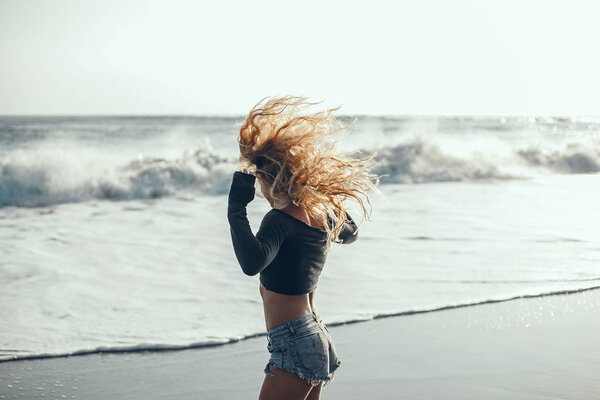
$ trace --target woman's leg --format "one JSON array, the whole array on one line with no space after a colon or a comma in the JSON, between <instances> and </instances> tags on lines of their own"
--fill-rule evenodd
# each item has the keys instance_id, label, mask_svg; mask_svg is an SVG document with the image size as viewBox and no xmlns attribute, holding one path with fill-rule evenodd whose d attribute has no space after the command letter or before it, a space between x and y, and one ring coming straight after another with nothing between
<instances>
[{"instance_id":1,"label":"woman's leg","mask_svg":"<svg viewBox=\"0 0 600 400\"><path fill-rule=\"evenodd\" d=\"M306 400L310 392L311 396L313 388L307 381L302 379L295 374L275 367L269 364L269 370L276 376L266 375L259 396L259 400ZM320 388L322 383L315 387L318 388L318 392L317 397L308 397L312 400L319 399Z\"/></svg>"}]
</instances>

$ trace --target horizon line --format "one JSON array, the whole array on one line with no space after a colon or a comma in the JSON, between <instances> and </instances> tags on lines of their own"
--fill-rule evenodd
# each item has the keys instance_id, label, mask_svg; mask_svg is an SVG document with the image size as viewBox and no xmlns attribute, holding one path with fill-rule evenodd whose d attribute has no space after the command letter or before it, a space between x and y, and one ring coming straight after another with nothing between
<instances>
[{"instance_id":1,"label":"horizon line","mask_svg":"<svg viewBox=\"0 0 600 400\"><path fill-rule=\"evenodd\" d=\"M443 113L437 114L378 114L357 113L353 114L338 114L337 117L356 118L360 117L379 118L413 118L417 117L424 118L518 118L570 119L574 118L593 119L600 119L600 115L580 114L447 114ZM0 114L0 118L11 117L76 117L85 118L104 117L121 118L125 117L130 118L217 118L232 119L237 118L241 119L245 118L248 114L189 114L185 113L163 114L150 114L136 113L132 114L110 113L99 113L95 114L87 113L78 113L70 114L54 113L50 114L38 113L23 113L21 114Z\"/></svg>"}]
</instances>

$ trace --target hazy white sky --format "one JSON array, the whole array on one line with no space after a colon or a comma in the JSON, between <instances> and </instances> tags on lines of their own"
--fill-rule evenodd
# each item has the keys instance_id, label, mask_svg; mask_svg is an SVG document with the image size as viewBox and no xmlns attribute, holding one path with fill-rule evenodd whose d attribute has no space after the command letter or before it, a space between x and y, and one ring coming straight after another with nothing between
<instances>
[{"instance_id":1,"label":"hazy white sky","mask_svg":"<svg viewBox=\"0 0 600 400\"><path fill-rule=\"evenodd\" d=\"M462 0L360 1L164 1L149 0L133 1L54 1L0 0L0 114L244 114L263 96L294 94L325 101L324 106L342 105L342 113L376 114L513 115L599 115L600 94L599 7L595 1Z\"/></svg>"}]
</instances>

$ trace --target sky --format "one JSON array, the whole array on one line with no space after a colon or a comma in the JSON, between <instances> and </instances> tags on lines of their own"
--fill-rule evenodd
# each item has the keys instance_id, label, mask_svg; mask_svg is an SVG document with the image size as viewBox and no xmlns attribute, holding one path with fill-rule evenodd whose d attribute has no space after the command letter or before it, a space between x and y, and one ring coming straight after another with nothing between
<instances>
[{"instance_id":1,"label":"sky","mask_svg":"<svg viewBox=\"0 0 600 400\"><path fill-rule=\"evenodd\" d=\"M599 3L594 1L479 0L357 1L192 1L0 0L0 115L244 115L263 97L289 94L309 97L327 107L342 106L340 113L368 115L489 115L598 116L600 100Z\"/></svg>"}]
</instances>

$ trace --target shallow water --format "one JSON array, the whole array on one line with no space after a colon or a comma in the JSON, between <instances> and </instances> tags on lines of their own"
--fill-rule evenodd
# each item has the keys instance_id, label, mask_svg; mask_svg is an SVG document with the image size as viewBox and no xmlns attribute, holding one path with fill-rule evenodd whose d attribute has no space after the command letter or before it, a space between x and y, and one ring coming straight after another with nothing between
<instances>
[{"instance_id":1,"label":"shallow water","mask_svg":"<svg viewBox=\"0 0 600 400\"><path fill-rule=\"evenodd\" d=\"M236 164L235 118L14 118L0 118L0 359L104 349L182 347L228 341L265 331L257 278L243 275L232 250L226 216L227 193ZM381 196L375 194L372 221L363 221L356 243L334 247L321 276L316 297L317 308L326 323L338 323L385 314L452 306L512 297L600 286L600 235L596 227L600 217L600 147L597 122L575 120L392 118L362 118L342 138L340 150L376 151L381 165ZM247 208L254 233L270 206L258 197ZM349 212L360 223L357 205L348 204Z\"/></svg>"}]
</instances>

